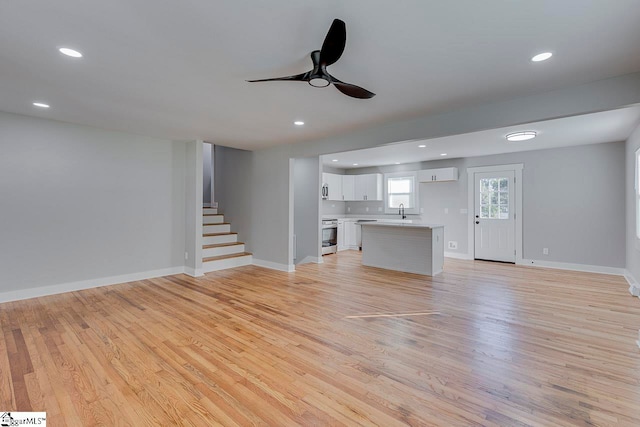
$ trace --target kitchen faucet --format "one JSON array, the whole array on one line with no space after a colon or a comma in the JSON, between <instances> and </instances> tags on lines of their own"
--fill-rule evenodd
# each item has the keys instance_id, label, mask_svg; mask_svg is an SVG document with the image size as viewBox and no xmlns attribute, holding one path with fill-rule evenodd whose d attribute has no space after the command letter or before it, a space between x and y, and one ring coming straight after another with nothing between
<instances>
[{"instance_id":1,"label":"kitchen faucet","mask_svg":"<svg viewBox=\"0 0 640 427\"><path fill-rule=\"evenodd\" d=\"M404 204L402 203L400 203L399 206L399 215L401 215L403 220L406 219Z\"/></svg>"}]
</instances>

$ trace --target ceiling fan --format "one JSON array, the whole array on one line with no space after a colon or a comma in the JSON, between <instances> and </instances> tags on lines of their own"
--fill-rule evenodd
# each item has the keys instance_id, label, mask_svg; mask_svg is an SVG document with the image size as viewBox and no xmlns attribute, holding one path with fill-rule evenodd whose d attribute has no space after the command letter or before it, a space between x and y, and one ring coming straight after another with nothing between
<instances>
[{"instance_id":1,"label":"ceiling fan","mask_svg":"<svg viewBox=\"0 0 640 427\"><path fill-rule=\"evenodd\" d=\"M340 81L328 73L327 66L334 64L341 56L345 48L346 42L346 24L341 20L335 18L326 36L323 44L321 50L315 50L310 54L313 65L313 69L305 73L290 76L253 80L248 80L248 82L281 81L304 81L315 87L325 87L332 84L342 93L355 98L364 99L372 98L375 94L361 87Z\"/></svg>"}]
</instances>

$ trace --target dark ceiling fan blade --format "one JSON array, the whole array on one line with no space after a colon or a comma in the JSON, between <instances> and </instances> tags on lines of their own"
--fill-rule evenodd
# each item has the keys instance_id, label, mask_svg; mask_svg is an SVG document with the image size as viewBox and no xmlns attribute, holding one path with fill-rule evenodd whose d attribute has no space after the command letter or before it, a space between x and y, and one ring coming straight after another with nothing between
<instances>
[{"instance_id":1,"label":"dark ceiling fan blade","mask_svg":"<svg viewBox=\"0 0 640 427\"><path fill-rule=\"evenodd\" d=\"M335 18L326 36L320 52L320 63L326 66L333 64L340 58L345 48L346 42L346 26L344 21Z\"/></svg>"},{"instance_id":2,"label":"dark ceiling fan blade","mask_svg":"<svg viewBox=\"0 0 640 427\"><path fill-rule=\"evenodd\" d=\"M344 94L355 98L362 99L369 99L375 96L375 94L361 87L351 84L338 81L334 81L332 82L337 89Z\"/></svg>"},{"instance_id":3,"label":"dark ceiling fan blade","mask_svg":"<svg viewBox=\"0 0 640 427\"><path fill-rule=\"evenodd\" d=\"M308 77L306 76L310 73L304 73L296 75L281 77L263 79L251 80L247 80L247 82L255 82L276 81L308 81Z\"/></svg>"}]
</instances>

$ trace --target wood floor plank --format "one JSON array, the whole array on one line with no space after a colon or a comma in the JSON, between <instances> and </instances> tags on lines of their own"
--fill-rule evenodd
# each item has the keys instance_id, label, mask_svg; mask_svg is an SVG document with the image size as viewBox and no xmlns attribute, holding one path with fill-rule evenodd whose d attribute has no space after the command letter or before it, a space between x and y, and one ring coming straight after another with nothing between
<instances>
[{"instance_id":1,"label":"wood floor plank","mask_svg":"<svg viewBox=\"0 0 640 427\"><path fill-rule=\"evenodd\" d=\"M293 274L250 266L210 273L201 278L177 275L9 303L0 304L0 409L47 411L50 426L132 425L243 426L247 425L518 426L640 425L640 352L635 342L640 324L640 302L628 294L624 279L616 276L447 259L444 272L434 278L361 266L359 251L344 251L324 258L325 263L299 266ZM409 313L430 313L422 316L405 316ZM366 314L385 314L377 317L361 317Z\"/></svg>"}]
</instances>

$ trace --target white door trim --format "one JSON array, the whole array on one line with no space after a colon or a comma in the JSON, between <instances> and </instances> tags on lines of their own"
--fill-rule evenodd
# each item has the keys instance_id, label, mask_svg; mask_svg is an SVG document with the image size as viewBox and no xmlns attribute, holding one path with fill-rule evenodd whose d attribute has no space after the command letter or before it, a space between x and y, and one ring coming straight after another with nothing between
<instances>
[{"instance_id":1,"label":"white door trim","mask_svg":"<svg viewBox=\"0 0 640 427\"><path fill-rule=\"evenodd\" d=\"M514 171L515 179L515 212L516 216L515 233L515 264L523 264L522 216L522 173L524 166L523 164L508 164L502 165L475 167L467 168L468 194L468 203L467 207L468 217L468 246L467 257L472 260L474 259L475 247L474 219L475 173L482 172L491 172Z\"/></svg>"}]
</instances>

